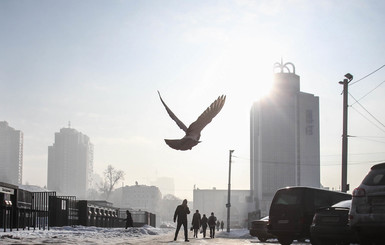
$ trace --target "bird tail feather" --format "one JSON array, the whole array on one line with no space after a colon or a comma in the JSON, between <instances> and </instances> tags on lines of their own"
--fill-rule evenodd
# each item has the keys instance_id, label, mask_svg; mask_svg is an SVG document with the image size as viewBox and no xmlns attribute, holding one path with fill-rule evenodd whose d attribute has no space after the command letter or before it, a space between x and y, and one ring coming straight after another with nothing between
<instances>
[{"instance_id":1,"label":"bird tail feather","mask_svg":"<svg viewBox=\"0 0 385 245\"><path fill-rule=\"evenodd\" d=\"M171 139L165 139L166 144L170 147L177 150L180 150L181 144L181 140L179 139L169 140Z\"/></svg>"}]
</instances>

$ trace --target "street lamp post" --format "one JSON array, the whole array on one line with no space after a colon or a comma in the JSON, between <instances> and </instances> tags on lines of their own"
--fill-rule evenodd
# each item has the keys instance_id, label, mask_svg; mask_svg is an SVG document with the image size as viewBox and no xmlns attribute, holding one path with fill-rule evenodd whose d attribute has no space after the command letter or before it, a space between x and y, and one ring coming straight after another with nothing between
<instances>
[{"instance_id":1,"label":"street lamp post","mask_svg":"<svg viewBox=\"0 0 385 245\"><path fill-rule=\"evenodd\" d=\"M230 209L231 205L230 201L231 189L231 166L232 154L234 151L235 150L230 150L229 153L229 170L228 187L228 201L226 205L227 209L227 232L230 232Z\"/></svg>"},{"instance_id":2,"label":"street lamp post","mask_svg":"<svg viewBox=\"0 0 385 245\"><path fill-rule=\"evenodd\" d=\"M348 86L349 82L353 79L353 76L349 73L347 73L344 80L338 83L343 85L343 125L342 146L342 158L341 187L341 191L346 193L349 189L349 187L347 183L347 162L348 140L348 136L347 132L348 124Z\"/></svg>"}]
</instances>

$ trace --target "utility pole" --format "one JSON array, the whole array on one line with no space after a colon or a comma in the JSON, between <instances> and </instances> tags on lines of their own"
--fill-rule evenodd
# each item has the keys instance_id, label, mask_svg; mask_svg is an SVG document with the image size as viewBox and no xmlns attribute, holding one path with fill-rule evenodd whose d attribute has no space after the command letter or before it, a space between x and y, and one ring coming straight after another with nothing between
<instances>
[{"instance_id":1,"label":"utility pole","mask_svg":"<svg viewBox=\"0 0 385 245\"><path fill-rule=\"evenodd\" d=\"M227 209L227 232L230 232L230 209L231 205L230 201L231 189L231 168L232 154L234 151L235 150L230 150L229 153L229 171L228 188L228 201L226 205Z\"/></svg>"},{"instance_id":2,"label":"utility pole","mask_svg":"<svg viewBox=\"0 0 385 245\"><path fill-rule=\"evenodd\" d=\"M353 79L353 76L349 73L347 73L344 80L338 83L343 85L343 124L342 145L342 158L341 187L341 191L346 193L349 189L349 185L347 183L347 168L348 146L348 136L347 132L348 126L348 86L349 82Z\"/></svg>"}]
</instances>

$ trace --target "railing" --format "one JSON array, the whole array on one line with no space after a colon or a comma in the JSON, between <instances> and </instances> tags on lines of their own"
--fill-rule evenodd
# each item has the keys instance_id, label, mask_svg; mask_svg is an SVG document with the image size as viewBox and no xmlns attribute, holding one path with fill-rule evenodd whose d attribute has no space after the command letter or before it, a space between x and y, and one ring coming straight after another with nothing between
<instances>
[{"instance_id":1,"label":"railing","mask_svg":"<svg viewBox=\"0 0 385 245\"><path fill-rule=\"evenodd\" d=\"M155 227L156 225L156 215L148 212L146 211L131 211L130 210L133 221L134 228L135 227L140 227L144 225L149 225ZM119 215L120 218L125 219L126 219L126 211L124 210L120 210Z\"/></svg>"},{"instance_id":2,"label":"railing","mask_svg":"<svg viewBox=\"0 0 385 245\"><path fill-rule=\"evenodd\" d=\"M0 193L0 199L5 203L0 203L0 228L3 228L4 233L8 228L11 232L13 228L20 229L50 229L51 226L72 226L77 225L107 227L125 227L126 210L112 207L112 204L104 201L77 201L75 196L56 196L56 192L32 192L22 189L18 189L15 185L14 190L11 194ZM134 227L139 227L145 225L149 225L155 227L155 214L144 211L131 211Z\"/></svg>"},{"instance_id":3,"label":"railing","mask_svg":"<svg viewBox=\"0 0 385 245\"><path fill-rule=\"evenodd\" d=\"M56 196L56 192L32 192L32 211L31 209L32 217L32 226L35 230L36 228L45 230L47 227L48 231L50 227L49 224L49 197L52 196Z\"/></svg>"}]
</instances>

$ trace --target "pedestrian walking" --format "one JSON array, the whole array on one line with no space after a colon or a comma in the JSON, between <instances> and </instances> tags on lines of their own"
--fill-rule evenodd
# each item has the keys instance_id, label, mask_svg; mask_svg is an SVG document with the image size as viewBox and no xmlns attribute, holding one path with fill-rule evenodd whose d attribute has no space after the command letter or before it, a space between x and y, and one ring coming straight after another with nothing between
<instances>
[{"instance_id":1,"label":"pedestrian walking","mask_svg":"<svg viewBox=\"0 0 385 245\"><path fill-rule=\"evenodd\" d=\"M216 224L217 231L219 231L220 225L220 221L218 220Z\"/></svg>"},{"instance_id":2,"label":"pedestrian walking","mask_svg":"<svg viewBox=\"0 0 385 245\"><path fill-rule=\"evenodd\" d=\"M224 221L222 219L221 223L220 227L221 225L221 229L223 232L224 225Z\"/></svg>"},{"instance_id":3,"label":"pedestrian walking","mask_svg":"<svg viewBox=\"0 0 385 245\"><path fill-rule=\"evenodd\" d=\"M205 214L203 214L203 216L201 220L201 224L203 236L204 239L206 236L206 231L208 224L208 220Z\"/></svg>"},{"instance_id":4,"label":"pedestrian walking","mask_svg":"<svg viewBox=\"0 0 385 245\"><path fill-rule=\"evenodd\" d=\"M129 227L133 227L133 221L131 213L130 213L128 209L126 212L126 220L125 218L126 224L125 229L127 229Z\"/></svg>"},{"instance_id":5,"label":"pedestrian walking","mask_svg":"<svg viewBox=\"0 0 385 245\"><path fill-rule=\"evenodd\" d=\"M194 213L192 221L192 226L194 233L194 238L197 238L198 232L199 229L201 225L200 223L201 219L201 214L200 216L199 210L196 210L196 213Z\"/></svg>"},{"instance_id":6,"label":"pedestrian walking","mask_svg":"<svg viewBox=\"0 0 385 245\"><path fill-rule=\"evenodd\" d=\"M187 215L191 213L190 212L188 205L187 207L187 199L184 199L181 205L178 205L175 211L173 219L175 223L177 220L177 226L175 234L174 241L176 241L179 231L182 225L183 225L184 229L184 234L186 243L187 242L189 242L188 238L187 219Z\"/></svg>"},{"instance_id":7,"label":"pedestrian walking","mask_svg":"<svg viewBox=\"0 0 385 245\"><path fill-rule=\"evenodd\" d=\"M208 219L208 223L210 230L210 237L213 238L215 237L215 230L217 218L215 217L213 212L212 212L210 217Z\"/></svg>"}]
</instances>

